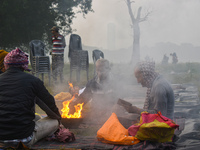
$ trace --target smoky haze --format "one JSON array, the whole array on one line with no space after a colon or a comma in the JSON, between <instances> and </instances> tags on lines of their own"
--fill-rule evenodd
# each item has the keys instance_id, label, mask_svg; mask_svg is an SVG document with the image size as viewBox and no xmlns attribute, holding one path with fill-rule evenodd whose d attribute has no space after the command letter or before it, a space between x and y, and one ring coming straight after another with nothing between
<instances>
[{"instance_id":1,"label":"smoky haze","mask_svg":"<svg viewBox=\"0 0 200 150\"><path fill-rule=\"evenodd\" d=\"M88 50L90 62L93 62L92 57L92 50L97 49L102 50L106 59L107 59L114 64L111 68L113 73L118 75L119 81L120 81L117 86L120 88L121 92L118 98L121 98L127 100L131 99L132 104L142 108L146 93L146 88L142 88L137 82L133 74L133 67L126 63L129 63L131 58L132 52L133 34L131 26L131 22L125 0L92 0L94 13L89 13L84 20L80 14L74 21L72 27L77 30L73 33L81 36L83 48L84 50ZM140 6L142 7L141 16L143 16L148 12L152 12L147 21L140 23L140 34L141 59L145 59L147 56L157 62L155 63L161 63L164 53L169 57L169 63L172 63L172 57L170 57L170 53L176 52L179 62L200 62L199 56L200 50L200 45L199 41L200 37L200 33L199 26L200 28L199 12L200 0L135 0L132 6L132 9L135 15L137 15L137 11ZM99 109L104 108L102 98L97 101L102 102L102 105L99 104ZM174 76L167 72L167 80ZM66 38L66 43L69 44L69 40L70 34ZM67 46L65 53L65 57L67 58L68 48ZM182 74L186 76L186 71ZM68 62L68 58L64 60ZM106 115L104 119L106 119Z\"/></svg>"},{"instance_id":2,"label":"smoky haze","mask_svg":"<svg viewBox=\"0 0 200 150\"><path fill-rule=\"evenodd\" d=\"M161 62L162 58L165 53L168 57L173 52L177 53L180 62L197 62L199 61L197 53L199 53L200 45L199 41L200 37L200 32L199 28L200 24L200 20L198 19L200 2L199 0L161 0L136 0L132 5L133 14L137 16L137 9L142 6L141 16L144 16L147 12L151 12L151 13L147 21L140 23L141 39L140 37L141 55L141 59L145 59L146 55L158 62ZM92 1L94 13L87 14L85 19L80 15L74 20L72 27L77 31L73 33L80 35L82 39L82 44L85 49L91 51L97 48L101 50L105 53L105 57L109 59L112 62L128 62L132 53L132 48L133 36L130 17L128 13L128 9L124 0L96 0ZM67 45L69 42L69 34L66 38ZM108 28L111 24L112 28ZM112 57L114 53L115 57ZM90 62L92 61L90 56ZM171 61L171 56L169 61ZM88 53L91 55L91 52Z\"/></svg>"}]
</instances>

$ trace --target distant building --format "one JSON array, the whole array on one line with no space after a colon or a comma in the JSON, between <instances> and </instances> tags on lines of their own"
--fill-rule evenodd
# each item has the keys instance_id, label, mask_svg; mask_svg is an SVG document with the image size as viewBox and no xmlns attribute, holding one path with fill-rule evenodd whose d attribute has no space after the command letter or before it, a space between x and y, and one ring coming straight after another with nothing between
<instances>
[{"instance_id":1,"label":"distant building","mask_svg":"<svg viewBox=\"0 0 200 150\"><path fill-rule=\"evenodd\" d=\"M107 26L107 49L110 50L115 50L115 24L113 23L109 23Z\"/></svg>"}]
</instances>

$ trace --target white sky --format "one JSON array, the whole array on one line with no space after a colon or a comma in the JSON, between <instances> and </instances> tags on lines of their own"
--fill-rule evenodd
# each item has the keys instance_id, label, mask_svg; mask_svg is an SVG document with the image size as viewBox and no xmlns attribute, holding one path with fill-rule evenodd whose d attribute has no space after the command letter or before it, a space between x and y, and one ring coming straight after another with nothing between
<instances>
[{"instance_id":1,"label":"white sky","mask_svg":"<svg viewBox=\"0 0 200 150\"><path fill-rule=\"evenodd\" d=\"M135 0L132 6L134 14L136 15L137 9L142 5L142 16L148 11L152 11L151 15L149 16L148 21L143 22L140 24L141 34L141 46L152 46L158 42L172 42L177 44L186 43L190 43L196 46L200 46L200 16L199 18L200 10L200 0ZM85 19L80 15L75 19L74 19L72 27L77 30L75 33L80 35L82 39L82 44L89 46L93 46L107 49L107 24L114 23L116 28L115 33L116 48L124 48L129 47L132 43L132 33L130 17L128 11L125 0L93 0L92 7L95 12L87 14ZM69 39L69 37L66 38Z\"/></svg>"}]
</instances>

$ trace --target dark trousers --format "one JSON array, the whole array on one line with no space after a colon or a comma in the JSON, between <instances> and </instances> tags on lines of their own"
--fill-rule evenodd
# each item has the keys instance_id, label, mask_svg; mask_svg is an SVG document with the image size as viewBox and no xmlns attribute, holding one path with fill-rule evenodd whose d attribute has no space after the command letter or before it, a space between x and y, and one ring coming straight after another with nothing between
<instances>
[{"instance_id":1,"label":"dark trousers","mask_svg":"<svg viewBox=\"0 0 200 150\"><path fill-rule=\"evenodd\" d=\"M57 81L57 76L60 76L60 80L62 83L63 79L63 75L64 61L64 54L52 54L52 69L53 77L54 81Z\"/></svg>"}]
</instances>

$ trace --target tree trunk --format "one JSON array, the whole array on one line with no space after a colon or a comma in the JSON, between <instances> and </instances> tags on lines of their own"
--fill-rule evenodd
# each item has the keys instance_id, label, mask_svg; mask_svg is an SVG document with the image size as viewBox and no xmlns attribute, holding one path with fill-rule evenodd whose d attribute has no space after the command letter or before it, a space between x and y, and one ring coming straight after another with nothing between
<instances>
[{"instance_id":1,"label":"tree trunk","mask_svg":"<svg viewBox=\"0 0 200 150\"><path fill-rule=\"evenodd\" d=\"M133 26L133 48L131 60L131 63L134 65L138 62L140 61L140 29L139 24L137 21Z\"/></svg>"},{"instance_id":2,"label":"tree trunk","mask_svg":"<svg viewBox=\"0 0 200 150\"><path fill-rule=\"evenodd\" d=\"M137 15L138 16L134 17L131 6L132 1L128 0L127 0L127 4L130 17L132 22L133 32L133 49L131 59L131 64L135 65L139 60L140 62L140 29L139 25L140 21L140 16L142 7L139 7L137 14Z\"/></svg>"}]
</instances>

